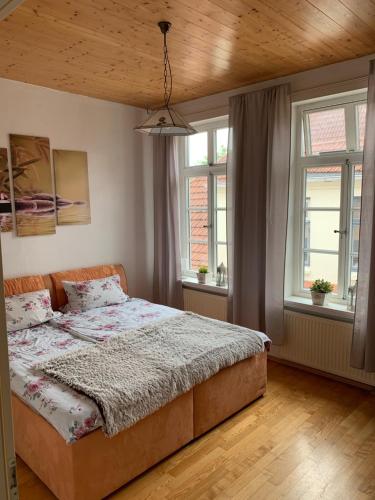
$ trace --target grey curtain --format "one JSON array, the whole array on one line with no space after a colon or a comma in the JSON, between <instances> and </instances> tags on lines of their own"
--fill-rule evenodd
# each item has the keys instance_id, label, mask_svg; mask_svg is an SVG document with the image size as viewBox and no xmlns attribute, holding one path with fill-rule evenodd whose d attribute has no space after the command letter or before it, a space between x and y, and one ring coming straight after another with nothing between
<instances>
[{"instance_id":1,"label":"grey curtain","mask_svg":"<svg viewBox=\"0 0 375 500\"><path fill-rule=\"evenodd\" d=\"M153 166L154 188L154 298L155 302L178 308L183 308L183 302L181 272L181 262L179 220L179 204L178 200L179 188L179 183L176 142L173 137L163 136L153 137Z\"/></svg>"},{"instance_id":2,"label":"grey curtain","mask_svg":"<svg viewBox=\"0 0 375 500\"><path fill-rule=\"evenodd\" d=\"M266 332L275 344L281 344L283 340L283 320L284 276L289 183L290 160L291 109L290 88L287 84L230 98L229 126L230 130L228 172L229 309L229 318L235 323Z\"/></svg>"},{"instance_id":3,"label":"grey curtain","mask_svg":"<svg viewBox=\"0 0 375 500\"><path fill-rule=\"evenodd\" d=\"M375 61L371 61L370 66L367 109L366 128L364 151L362 189L361 219L359 249L359 263L357 296L351 355L351 365L356 368L364 369L371 372L375 371Z\"/></svg>"}]
</instances>

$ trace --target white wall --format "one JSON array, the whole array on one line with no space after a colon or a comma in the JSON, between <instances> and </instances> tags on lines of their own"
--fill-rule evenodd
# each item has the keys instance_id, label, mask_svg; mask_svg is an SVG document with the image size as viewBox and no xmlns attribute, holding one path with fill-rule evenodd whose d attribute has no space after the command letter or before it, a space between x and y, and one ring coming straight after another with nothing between
<instances>
[{"instance_id":1,"label":"white wall","mask_svg":"<svg viewBox=\"0 0 375 500\"><path fill-rule=\"evenodd\" d=\"M272 345L270 351L272 357L306 366L316 370L375 387L375 373L371 373L350 367L350 356L352 333L352 325L349 323L286 310L285 315L285 336L283 344L279 346ZM225 321L227 317L227 297L185 288L184 293L184 308L195 313Z\"/></svg>"},{"instance_id":2,"label":"white wall","mask_svg":"<svg viewBox=\"0 0 375 500\"><path fill-rule=\"evenodd\" d=\"M314 69L275 79L257 83L244 87L181 103L176 108L191 121L197 121L227 115L229 110L229 97L242 93L260 89L279 84L290 82L293 94L293 100L301 100L317 97L324 94L321 87L330 86L328 93L337 93L367 87L367 80L369 64L370 60L375 58L375 54Z\"/></svg>"},{"instance_id":3,"label":"white wall","mask_svg":"<svg viewBox=\"0 0 375 500\"><path fill-rule=\"evenodd\" d=\"M299 73L289 76L263 82L182 103L176 107L187 119L193 122L227 115L229 111L229 97L242 93L260 89L287 82L291 83L293 101L297 102L333 94L366 88L368 75L369 61L375 58L375 54L368 56ZM286 341L282 347L274 346L271 351L272 356L313 367L351 379L374 385L375 378L361 370L356 370L349 367L349 362L351 338L351 325L337 321L331 321L333 334L326 340L332 343L329 357L324 349L322 331L320 323L328 320L306 315L309 321L309 327L303 326L302 330L294 329L308 335L310 340L298 340L298 335L291 335L287 325ZM199 313L205 306L200 296L194 301L194 292L189 290L189 298L188 309L195 302L199 303ZM294 264L293 250L288 248L287 255L286 274ZM288 233L292 228L294 223L293 214L293 198L290 196L290 215L288 223ZM316 358L314 362L308 359L306 352L313 351ZM287 283L287 295L291 294L291 283ZM223 309L221 301L217 308L217 315ZM341 339L340 334L345 328L346 334L345 339ZM214 297L208 303L211 312ZM302 352L301 343L306 349ZM297 315L291 312L290 316ZM292 142L295 140L292 134ZM294 180L292 173L292 185Z\"/></svg>"},{"instance_id":4,"label":"white wall","mask_svg":"<svg viewBox=\"0 0 375 500\"><path fill-rule=\"evenodd\" d=\"M153 253L152 226L152 170L149 140L134 132L133 127L143 118L143 111L136 108L7 80L0 78L0 147L9 147L9 133L26 134L49 137L51 149L56 148L87 151L88 155L91 213L92 223L88 225L66 226L56 226L56 235L17 237L15 233L3 233L1 237L4 272L5 277L48 272L103 263L121 263L125 265L131 294L150 298L152 294Z\"/></svg>"},{"instance_id":5,"label":"white wall","mask_svg":"<svg viewBox=\"0 0 375 500\"><path fill-rule=\"evenodd\" d=\"M87 150L89 163L92 224L87 226L58 226L56 235L20 238L8 233L1 236L3 251L5 277L66 269L74 267L115 261L123 263L127 268L131 294L152 297L153 255L152 173L152 152L150 140L134 133L132 127L142 118L143 112L136 108L7 80L0 78L0 147L9 145L8 133L30 134L50 137L51 148ZM361 58L257 84L184 103L176 107L192 120L225 115L228 111L228 99L231 95L291 80L294 95L299 97L319 95L321 86L336 84L331 87L337 91L364 86L368 71L368 61L375 56L367 56Z\"/></svg>"}]
</instances>

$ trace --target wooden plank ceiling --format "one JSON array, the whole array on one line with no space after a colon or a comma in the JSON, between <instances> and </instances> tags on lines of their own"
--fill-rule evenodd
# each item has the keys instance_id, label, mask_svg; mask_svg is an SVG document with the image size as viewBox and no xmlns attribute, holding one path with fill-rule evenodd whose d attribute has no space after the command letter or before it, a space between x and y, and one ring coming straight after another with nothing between
<instances>
[{"instance_id":1,"label":"wooden plank ceiling","mask_svg":"<svg viewBox=\"0 0 375 500\"><path fill-rule=\"evenodd\" d=\"M162 96L162 37L156 24L159 20L169 20L174 25L168 38L174 79L173 102L180 102L260 81L358 57L375 52L375 0L78 0L26 0L14 13L0 23L0 76L7 78L71 92L144 107L154 106L160 103Z\"/></svg>"}]
</instances>

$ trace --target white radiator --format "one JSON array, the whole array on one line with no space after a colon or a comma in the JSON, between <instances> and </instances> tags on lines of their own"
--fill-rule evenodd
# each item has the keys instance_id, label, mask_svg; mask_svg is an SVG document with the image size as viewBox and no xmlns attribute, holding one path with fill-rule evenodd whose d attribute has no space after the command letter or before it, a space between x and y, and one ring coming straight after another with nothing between
<instances>
[{"instance_id":1,"label":"white radiator","mask_svg":"<svg viewBox=\"0 0 375 500\"><path fill-rule=\"evenodd\" d=\"M370 373L350 367L350 354L352 338L352 324L290 311L285 311L286 335L283 345L279 346L272 346L270 352L273 356L311 367L320 370L367 384L375 386L375 373Z\"/></svg>"},{"instance_id":2,"label":"white radiator","mask_svg":"<svg viewBox=\"0 0 375 500\"><path fill-rule=\"evenodd\" d=\"M215 295L211 293L207 293L185 288L184 291L184 309L190 311L219 320L226 321L227 319L227 300L226 296L219 295Z\"/></svg>"},{"instance_id":3,"label":"white radiator","mask_svg":"<svg viewBox=\"0 0 375 500\"><path fill-rule=\"evenodd\" d=\"M275 357L303 365L362 383L375 386L375 373L369 373L350 367L350 353L352 337L352 324L291 311L285 311L285 340L282 346L272 346L270 354ZM227 302L226 297L184 288L184 304L185 310L190 310L199 314L226 321L227 317Z\"/></svg>"}]
</instances>

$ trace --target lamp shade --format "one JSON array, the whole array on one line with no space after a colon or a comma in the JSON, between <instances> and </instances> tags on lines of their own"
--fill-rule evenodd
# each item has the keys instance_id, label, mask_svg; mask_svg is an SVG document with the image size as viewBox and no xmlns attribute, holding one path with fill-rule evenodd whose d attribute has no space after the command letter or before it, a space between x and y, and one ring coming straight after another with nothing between
<instances>
[{"instance_id":1,"label":"lamp shade","mask_svg":"<svg viewBox=\"0 0 375 500\"><path fill-rule=\"evenodd\" d=\"M195 134L197 131L192 127L172 108L168 106L165 106L155 111L142 123L133 129L149 135L160 135L185 136Z\"/></svg>"}]
</instances>

